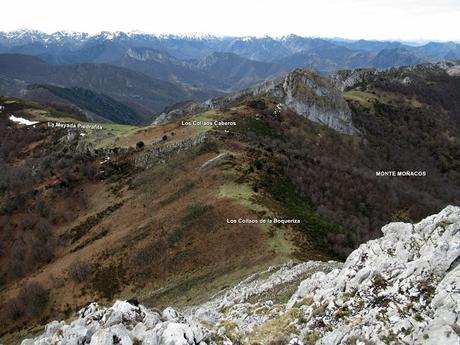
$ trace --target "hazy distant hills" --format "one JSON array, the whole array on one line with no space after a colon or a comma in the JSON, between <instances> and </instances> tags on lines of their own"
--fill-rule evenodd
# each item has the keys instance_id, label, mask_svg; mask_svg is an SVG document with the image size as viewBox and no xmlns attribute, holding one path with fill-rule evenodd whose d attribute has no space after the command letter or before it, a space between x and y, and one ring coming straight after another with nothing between
<instances>
[{"instance_id":1,"label":"hazy distant hills","mask_svg":"<svg viewBox=\"0 0 460 345\"><path fill-rule=\"evenodd\" d=\"M395 66L405 66L414 65L422 63L429 61L426 57L411 50L406 47L395 48L385 49L381 50L371 61L371 66L378 68L387 68Z\"/></svg>"},{"instance_id":2,"label":"hazy distant hills","mask_svg":"<svg viewBox=\"0 0 460 345\"><path fill-rule=\"evenodd\" d=\"M80 109L82 104L93 104L89 108L101 110L99 106L94 106L93 101L102 97L105 105L108 98L130 109L124 121L131 123L142 123L147 122L166 107L179 102L205 99L252 86L285 74L296 68L306 67L325 74L344 69L363 67L385 68L460 58L460 44L452 42L432 42L418 46L406 44L401 42L310 38L291 35L280 38L264 37L235 37L154 35L118 32L114 33L104 32L94 35L83 33L59 32L52 34L27 30L11 32L0 32L0 90L3 94L42 97L43 93L31 92L27 85L32 84L48 85L66 89L78 88L88 90L77 94L90 97L78 103ZM99 113L94 114L110 121L119 121L120 117ZM57 88L49 87L46 92L56 92ZM61 99L63 92L58 98L67 103L73 98ZM93 113L91 109L86 108L81 110Z\"/></svg>"},{"instance_id":3,"label":"hazy distant hills","mask_svg":"<svg viewBox=\"0 0 460 345\"><path fill-rule=\"evenodd\" d=\"M273 77L289 72L282 66L277 64L252 60L240 56L234 53L228 53L216 52L211 55L204 58L193 63L192 67L225 83L229 89L236 89L250 86L265 80L269 77Z\"/></svg>"},{"instance_id":4,"label":"hazy distant hills","mask_svg":"<svg viewBox=\"0 0 460 345\"><path fill-rule=\"evenodd\" d=\"M208 75L197 69L191 68L190 64L186 62L176 58L164 51L148 48L130 48L118 56L114 56L111 61L107 61L110 63L137 71L152 77L170 81L205 87L212 87L218 89L224 89L226 85L223 81L220 81L212 76Z\"/></svg>"},{"instance_id":5,"label":"hazy distant hills","mask_svg":"<svg viewBox=\"0 0 460 345\"><path fill-rule=\"evenodd\" d=\"M122 56L113 58L113 60L105 62L131 69L159 79L193 85L198 87L231 90L251 86L257 83L265 80L288 72L288 70L277 64L250 60L233 53L214 53L204 58L191 60L180 60L163 51L149 48L129 48Z\"/></svg>"},{"instance_id":6,"label":"hazy distant hills","mask_svg":"<svg viewBox=\"0 0 460 345\"><path fill-rule=\"evenodd\" d=\"M66 88L78 87L104 94L123 103L138 115L138 121L126 121L130 123L141 123L150 120L151 115L161 110L168 105L179 100L194 99L198 98L203 100L219 93L211 91L207 92L199 89L195 89L153 78L141 73L128 69L107 64L90 64L52 65L32 56L16 54L1 54L0 59L0 75L8 78L11 85L11 79L23 81L27 84L40 84L53 85ZM10 88L5 94L14 96L25 92L22 88ZM0 83L4 83L7 79L3 78Z\"/></svg>"},{"instance_id":7,"label":"hazy distant hills","mask_svg":"<svg viewBox=\"0 0 460 345\"><path fill-rule=\"evenodd\" d=\"M290 70L301 67L308 67L321 72L331 72L342 69L361 67L371 67L374 55L370 52L362 50L353 50L345 47L332 44L328 44L311 49L300 51L286 57L274 61Z\"/></svg>"}]
</instances>

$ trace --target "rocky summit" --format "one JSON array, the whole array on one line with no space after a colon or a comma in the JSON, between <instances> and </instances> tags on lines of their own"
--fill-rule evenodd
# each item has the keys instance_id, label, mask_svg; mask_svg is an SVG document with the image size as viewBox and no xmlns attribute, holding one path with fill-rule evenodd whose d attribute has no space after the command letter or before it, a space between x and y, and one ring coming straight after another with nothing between
<instances>
[{"instance_id":1,"label":"rocky summit","mask_svg":"<svg viewBox=\"0 0 460 345\"><path fill-rule=\"evenodd\" d=\"M396 222L382 227L383 237L363 244L349 255L344 264L333 262L319 262L291 263L274 267L249 277L236 286L223 291L204 304L186 309L180 313L168 307L161 313L147 309L136 301L117 301L111 308L103 308L94 302L78 312L78 319L69 323L54 321L47 325L43 334L32 340L24 340L21 345L44 344L89 344L94 345L169 344L173 345L192 344L420 344L460 344L460 207L448 206L438 214L429 217L416 224Z\"/></svg>"}]
</instances>

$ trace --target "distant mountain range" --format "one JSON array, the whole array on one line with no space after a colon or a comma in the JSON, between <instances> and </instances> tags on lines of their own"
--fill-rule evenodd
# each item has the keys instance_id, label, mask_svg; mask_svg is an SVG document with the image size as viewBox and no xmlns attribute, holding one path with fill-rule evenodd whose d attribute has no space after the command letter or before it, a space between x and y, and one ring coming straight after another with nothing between
<instances>
[{"instance_id":1,"label":"distant mountain range","mask_svg":"<svg viewBox=\"0 0 460 345\"><path fill-rule=\"evenodd\" d=\"M40 56L49 62L68 63L97 62L107 62L115 60L124 55L129 48L148 48L168 53L179 60L202 59L216 52L234 53L247 59L265 62L272 62L281 61L295 54L315 53L324 58L328 58L336 62L353 53L362 58L367 56L369 67L372 67L372 59L380 52L385 49L389 50L403 48L415 55L427 60L436 60L455 59L460 57L460 44L453 42L432 42L422 45L416 46L396 41L352 40L314 38L290 35L279 38L267 37L229 37L207 36L198 37L192 36L158 35L118 32L113 33L104 32L94 35L90 35L86 33L58 32L51 34L35 31L23 30L10 32L0 32L0 52L12 52ZM308 65L311 61L303 61L303 65Z\"/></svg>"},{"instance_id":2,"label":"distant mountain range","mask_svg":"<svg viewBox=\"0 0 460 345\"><path fill-rule=\"evenodd\" d=\"M194 100L203 100L235 91L287 74L293 69L306 67L327 74L343 69L364 67L385 68L460 58L460 44L453 42L432 42L417 46L391 41L380 41L309 38L291 35L280 38L266 37L236 37L155 35L119 32L114 33L104 32L94 35L85 33L59 32L48 34L38 31L23 30L11 32L0 32L0 92L12 96L29 96L42 101L45 93L52 93L55 101L70 103L80 108L85 104L92 104L81 109L90 116L96 116L109 121L132 123L147 123L165 108L179 102ZM105 105L108 99L121 103L114 108L129 109L127 116L107 114L105 107L94 106L93 100L101 96ZM71 88L78 88L79 102L75 104L75 97L62 98ZM36 86L31 93L30 84L51 85L38 93ZM69 89L63 93L55 87ZM90 99L81 100L80 97L90 95Z\"/></svg>"}]
</instances>

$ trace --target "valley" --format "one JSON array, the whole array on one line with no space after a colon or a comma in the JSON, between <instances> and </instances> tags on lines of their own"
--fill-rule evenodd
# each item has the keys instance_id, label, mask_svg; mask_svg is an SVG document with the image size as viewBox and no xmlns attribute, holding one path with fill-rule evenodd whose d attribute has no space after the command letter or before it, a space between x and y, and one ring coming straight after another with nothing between
<instances>
[{"instance_id":1,"label":"valley","mask_svg":"<svg viewBox=\"0 0 460 345\"><path fill-rule=\"evenodd\" d=\"M271 292L257 290L261 297L273 293L278 312L287 313L285 319L263 312L271 322L263 326L251 306L247 311L254 320L254 333L235 332L235 323L241 322L230 309L247 308L231 302L228 310L216 308L226 333L218 339L239 339L242 343L267 342L292 333L315 341L342 321L332 321L313 334L285 324L298 318L302 304L290 311L285 307L303 280L322 270L333 279L340 264L363 243L382 237L381 227L392 221L415 223L460 201L460 82L458 62L431 63L387 69L352 69L325 75L300 68L243 90L219 92L211 99L200 89L191 89L111 65L53 65L29 56L26 63L5 54L0 57L0 69L9 81L20 80L37 85L27 91L0 96L0 211L1 243L0 252L1 342L6 345L39 335L49 320L71 320L75 313L94 301L107 306L118 300L134 300L155 311L171 306L187 314L195 306L208 306L220 295L245 279L266 281L277 270L290 277ZM375 172L390 171L426 171L424 176L379 177ZM39 88L60 98L28 97ZM114 79L96 78L99 69L107 69ZM202 326L211 328L214 319L207 311ZM165 89L187 101L170 106L177 98L164 94ZM442 218L459 211L454 209L441 212ZM147 99L132 103L132 95ZM347 317L349 311L333 309ZM321 311L307 311L310 318ZM311 298L298 292L298 299ZM25 70L31 59L32 72ZM367 336L356 331L356 337Z\"/></svg>"}]
</instances>

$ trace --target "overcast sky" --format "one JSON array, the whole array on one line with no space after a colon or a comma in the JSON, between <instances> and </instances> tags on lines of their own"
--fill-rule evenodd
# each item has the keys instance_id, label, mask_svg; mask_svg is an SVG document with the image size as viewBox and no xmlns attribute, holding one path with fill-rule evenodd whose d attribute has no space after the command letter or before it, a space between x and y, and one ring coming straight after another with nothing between
<instances>
[{"instance_id":1,"label":"overcast sky","mask_svg":"<svg viewBox=\"0 0 460 345\"><path fill-rule=\"evenodd\" d=\"M105 30L110 31L132 31L137 30L149 33L198 34L207 34L245 36L280 36L292 33L304 36L379 39L399 39L406 40L423 39L460 41L460 0L158 0L77 0L73 1L57 0L14 0L1 2L0 31L7 31L21 28L34 29L50 32L62 30L79 31L94 33Z\"/></svg>"}]
</instances>

